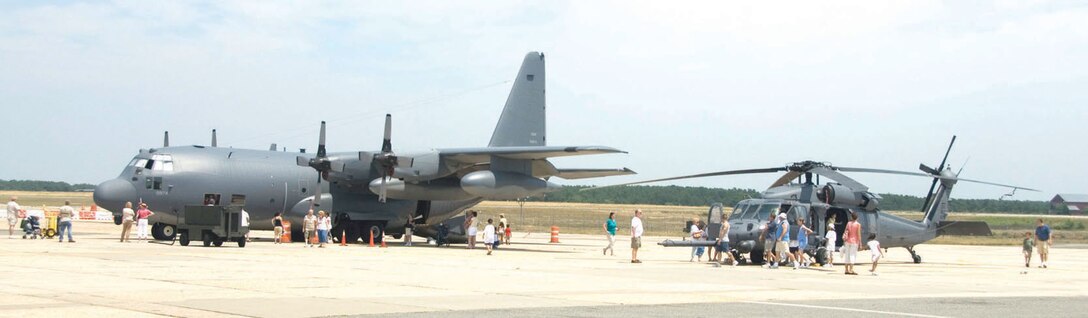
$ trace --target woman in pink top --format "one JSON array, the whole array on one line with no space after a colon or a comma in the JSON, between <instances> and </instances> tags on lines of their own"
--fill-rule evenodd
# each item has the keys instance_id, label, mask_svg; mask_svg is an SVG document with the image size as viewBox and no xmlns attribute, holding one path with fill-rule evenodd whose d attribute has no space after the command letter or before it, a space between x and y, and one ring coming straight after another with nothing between
<instances>
[{"instance_id":1,"label":"woman in pink top","mask_svg":"<svg viewBox=\"0 0 1088 318\"><path fill-rule=\"evenodd\" d=\"M139 208L136 212L137 224L137 238L141 240L147 240L147 234L148 218L155 214L149 210L146 203L141 203Z\"/></svg>"},{"instance_id":2,"label":"woman in pink top","mask_svg":"<svg viewBox=\"0 0 1088 318\"><path fill-rule=\"evenodd\" d=\"M850 210L850 222L847 223L844 235L843 235L845 255L845 275L858 275L853 271L856 260L860 243L861 227L857 220L858 216L856 212Z\"/></svg>"}]
</instances>

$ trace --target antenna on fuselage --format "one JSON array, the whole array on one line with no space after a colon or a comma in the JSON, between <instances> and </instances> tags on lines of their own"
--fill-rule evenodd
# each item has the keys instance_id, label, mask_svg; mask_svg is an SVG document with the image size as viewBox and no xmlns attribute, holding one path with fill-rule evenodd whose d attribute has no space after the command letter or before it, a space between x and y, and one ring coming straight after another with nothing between
<instances>
[{"instance_id":1,"label":"antenna on fuselage","mask_svg":"<svg viewBox=\"0 0 1088 318\"><path fill-rule=\"evenodd\" d=\"M211 143L211 147L217 147L217 131L216 129L212 129L212 136Z\"/></svg>"},{"instance_id":2,"label":"antenna on fuselage","mask_svg":"<svg viewBox=\"0 0 1088 318\"><path fill-rule=\"evenodd\" d=\"M168 131L164 131L164 134L163 147L169 147L169 135Z\"/></svg>"},{"instance_id":3,"label":"antenna on fuselage","mask_svg":"<svg viewBox=\"0 0 1088 318\"><path fill-rule=\"evenodd\" d=\"M272 143L269 149L269 151L277 151L278 149L277 145L276 143Z\"/></svg>"}]
</instances>

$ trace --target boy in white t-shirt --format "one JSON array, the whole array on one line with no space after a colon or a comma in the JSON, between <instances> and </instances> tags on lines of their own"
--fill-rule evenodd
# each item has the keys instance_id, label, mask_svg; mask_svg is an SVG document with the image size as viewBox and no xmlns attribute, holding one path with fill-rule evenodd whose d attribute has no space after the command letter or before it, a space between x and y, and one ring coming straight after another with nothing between
<instances>
[{"instance_id":1,"label":"boy in white t-shirt","mask_svg":"<svg viewBox=\"0 0 1088 318\"><path fill-rule=\"evenodd\" d=\"M825 246L828 268L833 268L833 255L835 251L836 242L837 238L837 234L834 228L833 224L828 224L827 231L825 237L826 241Z\"/></svg>"},{"instance_id":2,"label":"boy in white t-shirt","mask_svg":"<svg viewBox=\"0 0 1088 318\"><path fill-rule=\"evenodd\" d=\"M880 242L876 240L876 234L869 234L868 241L867 245L871 252L872 267L870 270L873 276L877 276L876 269L880 258L884 257L884 254L880 246Z\"/></svg>"}]
</instances>

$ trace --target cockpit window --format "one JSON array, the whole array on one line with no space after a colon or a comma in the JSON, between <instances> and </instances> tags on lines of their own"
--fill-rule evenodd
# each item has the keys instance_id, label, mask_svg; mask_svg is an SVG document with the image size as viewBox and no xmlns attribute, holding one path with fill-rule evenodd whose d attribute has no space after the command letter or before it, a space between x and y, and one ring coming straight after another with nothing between
<instances>
[{"instance_id":1,"label":"cockpit window","mask_svg":"<svg viewBox=\"0 0 1088 318\"><path fill-rule=\"evenodd\" d=\"M173 171L173 164L171 155L164 154L162 155L154 155L151 160L141 159L137 163L138 166L143 166L145 169L149 169L155 171ZM140 161L144 161L147 163L140 165Z\"/></svg>"},{"instance_id":2,"label":"cockpit window","mask_svg":"<svg viewBox=\"0 0 1088 318\"><path fill-rule=\"evenodd\" d=\"M759 206L759 209L756 216L760 221L767 220L771 213L777 212L779 208L779 204L764 204Z\"/></svg>"},{"instance_id":3,"label":"cockpit window","mask_svg":"<svg viewBox=\"0 0 1088 318\"><path fill-rule=\"evenodd\" d=\"M729 220L743 219L743 215L744 215L746 211L744 210L749 206L747 205L736 205L733 210L729 218Z\"/></svg>"}]
</instances>

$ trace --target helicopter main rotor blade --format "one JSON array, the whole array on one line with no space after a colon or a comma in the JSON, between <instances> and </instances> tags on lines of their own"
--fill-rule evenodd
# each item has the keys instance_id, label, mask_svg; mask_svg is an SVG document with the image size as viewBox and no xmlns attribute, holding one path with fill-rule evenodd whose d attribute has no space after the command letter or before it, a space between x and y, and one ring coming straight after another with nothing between
<instances>
[{"instance_id":1,"label":"helicopter main rotor blade","mask_svg":"<svg viewBox=\"0 0 1088 318\"><path fill-rule=\"evenodd\" d=\"M597 189L633 185L658 182L675 180L699 178L719 176L748 174L771 173L786 171L788 170L783 167L779 167L775 168L770 168L750 169L723 171L715 172L673 177L649 180L619 184L602 186L582 189L580 191L592 190Z\"/></svg>"},{"instance_id":2,"label":"helicopter main rotor blade","mask_svg":"<svg viewBox=\"0 0 1088 318\"><path fill-rule=\"evenodd\" d=\"M1017 189L1040 192L1040 190L1018 186L995 183L984 181L939 175L914 172L891 170L882 169L862 168L840 167L836 167L837 170L848 172L873 173L892 174L914 176L959 181L984 184L1002 187Z\"/></svg>"}]
</instances>

